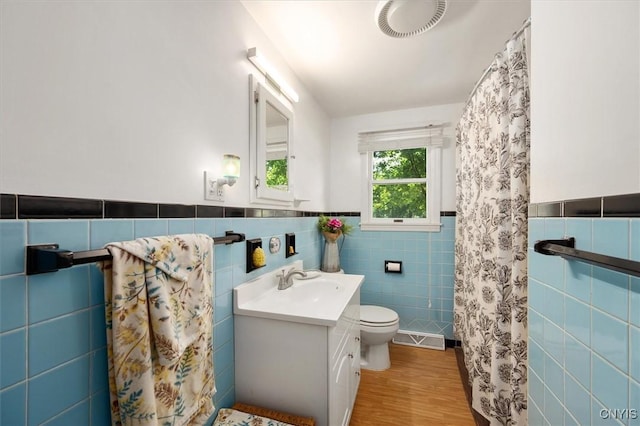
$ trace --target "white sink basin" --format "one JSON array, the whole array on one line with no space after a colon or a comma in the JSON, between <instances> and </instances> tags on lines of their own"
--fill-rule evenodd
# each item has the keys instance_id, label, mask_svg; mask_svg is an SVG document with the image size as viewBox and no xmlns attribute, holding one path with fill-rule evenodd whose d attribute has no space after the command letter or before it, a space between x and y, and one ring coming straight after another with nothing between
<instances>
[{"instance_id":1,"label":"white sink basin","mask_svg":"<svg viewBox=\"0 0 640 426\"><path fill-rule=\"evenodd\" d=\"M346 286L339 281L332 278L320 277L303 281L294 281L294 285L287 290L277 291L276 296L283 300L290 301L294 303L309 303L313 304L331 302L341 293L345 292Z\"/></svg>"},{"instance_id":2,"label":"white sink basin","mask_svg":"<svg viewBox=\"0 0 640 426\"><path fill-rule=\"evenodd\" d=\"M295 275L293 279L294 284L289 289L277 290L278 276L282 271L274 271L234 288L234 314L282 320L319 325L334 326L351 298L359 288L364 279L363 275L320 273L316 278L306 279L298 279ZM285 271L292 269L302 269L299 261L287 267Z\"/></svg>"}]
</instances>

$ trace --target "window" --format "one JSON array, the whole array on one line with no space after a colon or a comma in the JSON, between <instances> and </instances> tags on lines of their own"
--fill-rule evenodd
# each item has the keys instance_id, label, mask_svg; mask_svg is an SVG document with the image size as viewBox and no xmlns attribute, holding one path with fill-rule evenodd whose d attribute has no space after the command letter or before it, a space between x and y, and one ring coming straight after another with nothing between
<instances>
[{"instance_id":1,"label":"window","mask_svg":"<svg viewBox=\"0 0 640 426\"><path fill-rule=\"evenodd\" d=\"M363 175L363 208L361 220L363 230L440 231L440 161L443 127L438 127L437 137L434 137L434 126L423 127L379 132L359 133L359 150L362 155L365 168Z\"/></svg>"}]
</instances>

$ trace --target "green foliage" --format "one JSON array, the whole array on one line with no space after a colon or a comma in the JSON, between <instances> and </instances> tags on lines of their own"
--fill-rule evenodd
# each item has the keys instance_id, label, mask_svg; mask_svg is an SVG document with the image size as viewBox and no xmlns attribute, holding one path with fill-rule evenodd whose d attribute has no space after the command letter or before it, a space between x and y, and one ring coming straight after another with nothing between
<instances>
[{"instance_id":1,"label":"green foliage","mask_svg":"<svg viewBox=\"0 0 640 426\"><path fill-rule=\"evenodd\" d=\"M426 202L427 188L426 183L388 183L377 182L373 184L372 214L374 218L426 218ZM415 149L377 151L373 153L373 174L374 180L379 181L402 179L426 178L426 148L417 148Z\"/></svg>"},{"instance_id":2,"label":"green foliage","mask_svg":"<svg viewBox=\"0 0 640 426\"><path fill-rule=\"evenodd\" d=\"M288 184L287 163L287 159L269 160L267 161L266 170L266 181L267 186L272 187L286 187Z\"/></svg>"},{"instance_id":3,"label":"green foliage","mask_svg":"<svg viewBox=\"0 0 640 426\"><path fill-rule=\"evenodd\" d=\"M415 148L415 149L376 151L373 154L373 174L374 180L415 178L426 178L426 148Z\"/></svg>"}]
</instances>

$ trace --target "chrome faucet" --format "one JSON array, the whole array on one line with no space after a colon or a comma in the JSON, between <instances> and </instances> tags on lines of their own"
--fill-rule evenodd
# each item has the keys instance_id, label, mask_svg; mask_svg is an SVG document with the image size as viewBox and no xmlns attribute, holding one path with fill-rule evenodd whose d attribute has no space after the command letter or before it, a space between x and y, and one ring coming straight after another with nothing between
<instances>
[{"instance_id":1,"label":"chrome faucet","mask_svg":"<svg viewBox=\"0 0 640 426\"><path fill-rule=\"evenodd\" d=\"M286 273L283 269L281 275L278 275L279 279L278 286L278 290L284 290L292 286L293 282L293 276L298 275L302 277L306 277L307 275L305 272L298 270L293 269Z\"/></svg>"}]
</instances>

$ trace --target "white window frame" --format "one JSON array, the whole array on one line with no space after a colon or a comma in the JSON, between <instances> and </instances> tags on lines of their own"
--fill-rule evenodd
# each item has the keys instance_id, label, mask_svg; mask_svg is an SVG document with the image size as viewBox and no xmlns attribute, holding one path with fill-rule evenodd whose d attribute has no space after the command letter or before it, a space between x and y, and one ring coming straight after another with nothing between
<instances>
[{"instance_id":1,"label":"white window frame","mask_svg":"<svg viewBox=\"0 0 640 426\"><path fill-rule=\"evenodd\" d=\"M448 139L442 135L445 125L430 125L426 126L380 131L359 133L359 151L361 155L362 174L362 193L361 230L368 231L414 231L439 232L441 228L440 216L441 200L441 170L442 144ZM427 217L418 219L414 218L373 218L373 185L378 182L373 179L373 153L377 151L409 149L414 148L426 148L427 163L426 177L427 193ZM402 184L415 182L420 183L425 182L424 178L413 179L385 180L387 184L398 183Z\"/></svg>"}]
</instances>

